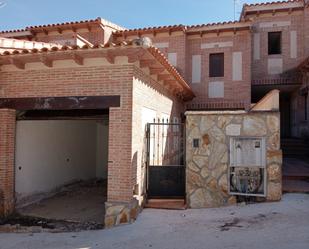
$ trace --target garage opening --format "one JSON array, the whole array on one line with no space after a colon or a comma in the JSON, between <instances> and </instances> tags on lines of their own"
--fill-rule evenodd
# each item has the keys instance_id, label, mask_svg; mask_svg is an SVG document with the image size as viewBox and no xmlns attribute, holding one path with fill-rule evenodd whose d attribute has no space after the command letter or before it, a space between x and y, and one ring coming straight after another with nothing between
<instances>
[{"instance_id":1,"label":"garage opening","mask_svg":"<svg viewBox=\"0 0 309 249\"><path fill-rule=\"evenodd\" d=\"M105 212L105 202L107 198L107 173L108 151L108 112L94 114L88 111L86 115L79 111L72 112L50 111L31 111L31 112L18 113L16 131L15 178L15 187L16 209L18 213L24 216L37 217L53 220L60 220L81 223L103 224Z\"/></svg>"}]
</instances>

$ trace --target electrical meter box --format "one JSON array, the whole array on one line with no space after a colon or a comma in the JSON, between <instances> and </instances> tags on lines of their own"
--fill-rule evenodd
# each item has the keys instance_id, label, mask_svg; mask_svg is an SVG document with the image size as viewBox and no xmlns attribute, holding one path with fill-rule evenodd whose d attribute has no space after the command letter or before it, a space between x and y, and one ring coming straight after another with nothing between
<instances>
[{"instance_id":1,"label":"electrical meter box","mask_svg":"<svg viewBox=\"0 0 309 249\"><path fill-rule=\"evenodd\" d=\"M258 196L265 196L266 184L266 139L263 137L230 137L229 162L229 190L230 194L235 195Z\"/></svg>"}]
</instances>

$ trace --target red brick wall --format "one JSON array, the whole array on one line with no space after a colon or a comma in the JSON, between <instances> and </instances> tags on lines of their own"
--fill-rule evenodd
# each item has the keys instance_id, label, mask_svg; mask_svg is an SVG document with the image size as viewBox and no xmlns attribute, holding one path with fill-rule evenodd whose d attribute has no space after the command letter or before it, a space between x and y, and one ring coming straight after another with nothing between
<instances>
[{"instance_id":1,"label":"red brick wall","mask_svg":"<svg viewBox=\"0 0 309 249\"><path fill-rule=\"evenodd\" d=\"M241 102L250 103L251 99L251 89L250 85L251 79L251 67L250 63L251 59L251 45L250 47L251 40L250 33L246 32L236 33L235 35L232 33L223 33L218 36L207 37L190 39L190 35L188 38L187 61L187 79L197 97L191 102L196 104L201 103L207 103L211 102L218 103L228 103L224 108L229 108L231 103L237 103ZM209 53L224 53L224 77L216 78L209 78ZM242 59L243 63L242 68L242 81L232 81L232 52L242 52ZM201 55L202 67L201 83L192 83L192 55ZM208 93L208 85L210 81L224 81L224 98L209 98ZM233 46L231 47L201 49L201 44L205 43L228 42L233 41ZM217 108L221 106L218 104Z\"/></svg>"},{"instance_id":2,"label":"red brick wall","mask_svg":"<svg viewBox=\"0 0 309 249\"><path fill-rule=\"evenodd\" d=\"M293 69L304 59L305 55L304 50L305 46L304 41L304 35L305 25L304 21L303 12L297 11L290 14L286 13L278 14L278 13L274 15L270 14L260 15L259 17L253 16L253 23L254 33L260 33L260 60L255 60L252 57L252 79L257 80L283 78L289 78L290 76L286 74ZM268 55L268 32L272 32L275 31L282 31L282 55ZM267 63L269 58L283 58L283 75L269 75L268 70ZM290 53L290 31L297 31L297 58L295 59L291 58ZM279 27L261 28L259 23L265 23L267 22L291 22L291 25L287 26ZM253 47L253 41L252 44Z\"/></svg>"},{"instance_id":3,"label":"red brick wall","mask_svg":"<svg viewBox=\"0 0 309 249\"><path fill-rule=\"evenodd\" d=\"M15 110L5 109L0 109L0 171L0 215L8 215L13 211L14 207L14 174L15 170L14 165L15 141L15 122L16 117Z\"/></svg>"},{"instance_id":4,"label":"red brick wall","mask_svg":"<svg viewBox=\"0 0 309 249\"><path fill-rule=\"evenodd\" d=\"M142 110L145 108L155 111L156 122L164 118L164 122L167 122L166 117L167 115L169 122L173 122L175 116L181 123L181 113L185 110L182 101L171 94L161 85L153 79L142 72L139 68L135 67L134 71L133 94L133 121L132 132L133 136L132 141L132 158L134 158L132 166L133 166L133 184L138 184L139 192L138 198L143 201L142 197L145 192L145 172L146 168L145 161L146 146L145 141L145 127L142 126L143 122L143 115Z\"/></svg>"},{"instance_id":5,"label":"red brick wall","mask_svg":"<svg viewBox=\"0 0 309 249\"><path fill-rule=\"evenodd\" d=\"M202 39L199 35L194 38L179 31L178 32L174 32L170 35L167 33L159 33L154 36L151 34L144 34L143 36L152 38L153 43L162 43L167 42L169 46L166 48L159 48L167 58L168 53L177 53L177 65L176 67L180 73L191 86L194 92L197 97L191 102L196 104L212 102L217 104L215 105L208 105L208 108L232 108L236 106L232 104L234 103L244 102L248 104L251 100L251 70L250 66L251 58L251 37L250 32L238 32L235 36L233 32L227 33L224 32L218 36L216 35L210 37L205 35ZM225 77L218 79L225 82L225 96L221 99L208 99L208 85L209 81L208 72L208 61L209 53L216 53L219 52L225 52ZM243 80L235 82L232 81L232 52L243 52ZM202 79L201 83L195 84L191 84L192 66L192 56L197 54L202 54ZM219 42L223 42L226 41L233 41L234 47L226 48L201 49L201 43ZM126 39L138 38L138 36L130 36ZM125 39L122 37L117 37L118 41Z\"/></svg>"},{"instance_id":6,"label":"red brick wall","mask_svg":"<svg viewBox=\"0 0 309 249\"><path fill-rule=\"evenodd\" d=\"M63 69L33 70L21 70L9 72L0 72L0 87L1 85L0 97L39 97L60 96L121 95L121 108L111 108L110 112L109 137L109 153L108 176L108 201L127 201L132 199L132 192L131 151L132 119L132 89L133 69L132 65L116 65L112 66L71 68ZM1 133L1 141L6 132ZM14 181L14 179L9 179L9 181ZM3 146L7 146L5 142Z\"/></svg>"}]
</instances>

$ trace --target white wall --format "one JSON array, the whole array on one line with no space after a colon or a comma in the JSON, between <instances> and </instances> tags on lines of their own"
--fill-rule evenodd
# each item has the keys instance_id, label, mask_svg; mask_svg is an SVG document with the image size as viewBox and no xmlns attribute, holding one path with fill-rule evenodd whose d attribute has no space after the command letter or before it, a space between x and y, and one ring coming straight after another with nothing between
<instances>
[{"instance_id":1,"label":"white wall","mask_svg":"<svg viewBox=\"0 0 309 249\"><path fill-rule=\"evenodd\" d=\"M96 177L99 178L107 179L107 174L108 154L108 122L109 121L106 120L102 121L98 121L97 123L97 127L96 150Z\"/></svg>"},{"instance_id":2,"label":"white wall","mask_svg":"<svg viewBox=\"0 0 309 249\"><path fill-rule=\"evenodd\" d=\"M106 176L107 155L106 147L107 139L106 132L103 125L95 121L78 120L72 121L66 120L50 120L48 121L18 121L16 129L16 144L15 167L16 174L15 181L15 188L17 200L27 196L50 191L64 184L69 183L75 180L83 179L84 180L93 178ZM102 170L98 169L101 164ZM99 133L101 138L97 138ZM99 155L99 151L103 152Z\"/></svg>"}]
</instances>

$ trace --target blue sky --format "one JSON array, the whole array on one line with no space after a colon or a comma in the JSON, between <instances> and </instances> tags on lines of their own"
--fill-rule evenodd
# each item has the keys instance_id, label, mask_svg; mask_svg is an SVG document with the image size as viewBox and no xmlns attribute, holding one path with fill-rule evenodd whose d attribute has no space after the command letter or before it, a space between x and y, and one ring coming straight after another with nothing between
<instances>
[{"instance_id":1,"label":"blue sky","mask_svg":"<svg viewBox=\"0 0 309 249\"><path fill-rule=\"evenodd\" d=\"M91 19L98 17L104 18L127 28L167 25L174 24L197 24L233 20L234 18L233 4L234 0L49 0L45 1L39 0L0 0L0 30L16 29L34 25ZM239 2L236 13L237 19L243 3L251 3L264 2L259 0L235 0Z\"/></svg>"}]
</instances>

